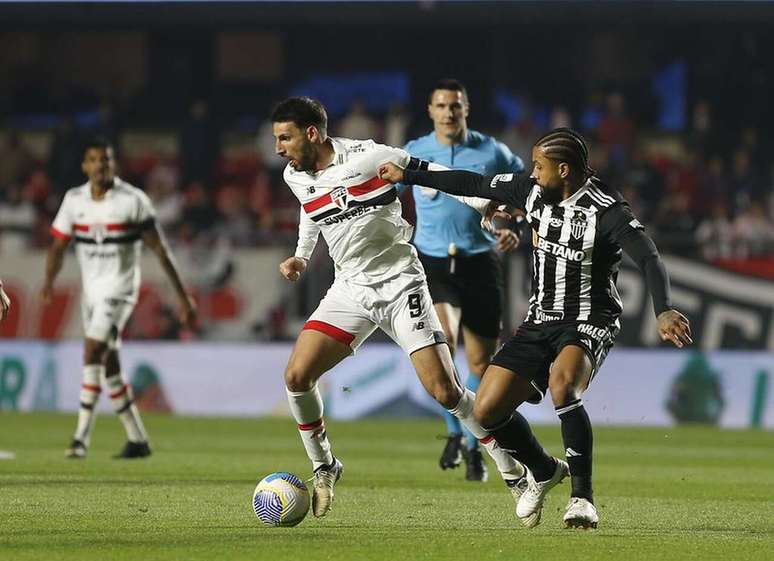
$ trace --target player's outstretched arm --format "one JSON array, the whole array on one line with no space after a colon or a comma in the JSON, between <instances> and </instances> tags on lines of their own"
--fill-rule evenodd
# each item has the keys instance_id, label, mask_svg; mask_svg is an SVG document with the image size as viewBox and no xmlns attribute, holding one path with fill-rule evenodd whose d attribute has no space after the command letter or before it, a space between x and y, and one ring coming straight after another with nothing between
<instances>
[{"instance_id":1,"label":"player's outstretched arm","mask_svg":"<svg viewBox=\"0 0 774 561\"><path fill-rule=\"evenodd\" d=\"M44 305L50 304L52 299L54 282L62 267L64 259L65 252L69 243L69 239L55 237L50 245L47 253L44 285L41 290L40 297Z\"/></svg>"},{"instance_id":2,"label":"player's outstretched arm","mask_svg":"<svg viewBox=\"0 0 774 561\"><path fill-rule=\"evenodd\" d=\"M523 210L526 194L532 187L534 183L529 177L512 173L493 176L485 176L472 172L459 170L437 171L427 171L427 163L412 159L411 164L404 169L392 163L386 163L380 166L378 170L379 177L391 183L401 183L419 185L436 189L454 195L470 196L503 202L514 206Z\"/></svg>"},{"instance_id":3,"label":"player's outstretched arm","mask_svg":"<svg viewBox=\"0 0 774 561\"><path fill-rule=\"evenodd\" d=\"M0 322L6 319L10 310L11 304L10 299L3 289L3 284L0 279Z\"/></svg>"},{"instance_id":4,"label":"player's outstretched arm","mask_svg":"<svg viewBox=\"0 0 774 561\"><path fill-rule=\"evenodd\" d=\"M307 267L307 260L301 257L294 256L288 258L281 263L279 267L280 272L285 279L294 282L300 278L301 274Z\"/></svg>"},{"instance_id":5,"label":"player's outstretched arm","mask_svg":"<svg viewBox=\"0 0 774 561\"><path fill-rule=\"evenodd\" d=\"M150 223L143 233L142 238L144 243L157 257L162 267L172 284L178 298L180 307L179 318L181 324L188 328L193 328L196 317L196 305L191 295L186 292L174 261L162 234L154 223Z\"/></svg>"}]
</instances>

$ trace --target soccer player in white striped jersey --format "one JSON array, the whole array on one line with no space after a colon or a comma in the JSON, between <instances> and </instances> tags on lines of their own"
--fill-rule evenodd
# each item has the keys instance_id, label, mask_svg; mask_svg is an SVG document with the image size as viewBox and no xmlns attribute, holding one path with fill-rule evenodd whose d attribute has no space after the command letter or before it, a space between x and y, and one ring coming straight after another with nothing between
<instances>
[{"instance_id":1,"label":"soccer player in white striped jersey","mask_svg":"<svg viewBox=\"0 0 774 561\"><path fill-rule=\"evenodd\" d=\"M180 322L189 327L195 319L195 304L184 288L171 255L155 222L155 212L149 199L143 192L115 176L115 160L112 146L105 140L95 139L85 145L82 169L89 181L67 192L51 227L53 241L48 251L44 286L40 294L45 305L51 302L55 278L61 269L66 248L73 240L82 276L82 310L85 338L83 378L77 427L70 445L64 454L69 458L85 458L96 416L96 405L104 383L114 408L126 431L128 441L116 458L139 458L151 455L147 434L133 401L132 392L121 374L119 355L122 331L137 301L140 283L139 260L143 243L155 253L174 288L180 303Z\"/></svg>"},{"instance_id":2,"label":"soccer player in white striped jersey","mask_svg":"<svg viewBox=\"0 0 774 561\"><path fill-rule=\"evenodd\" d=\"M526 483L523 466L498 447L472 418L474 394L459 383L448 347L430 297L424 271L410 242L411 228L402 218L396 188L376 176L378 166L387 160L410 166L411 158L405 151L377 144L371 140L353 140L327 137L327 115L321 103L309 98L291 98L279 104L271 115L277 153L290 161L283 176L302 206L296 254L281 263L280 272L287 280L296 281L303 273L320 234L324 237L336 270L336 280L298 336L284 375L290 407L314 470L313 515L325 516L332 505L334 485L342 473L342 463L333 455L323 420L323 404L316 380L356 350L378 326L400 345L411 360L425 389L468 428L491 454L514 497L518 499ZM459 197L485 214L489 202L475 198Z\"/></svg>"}]
</instances>

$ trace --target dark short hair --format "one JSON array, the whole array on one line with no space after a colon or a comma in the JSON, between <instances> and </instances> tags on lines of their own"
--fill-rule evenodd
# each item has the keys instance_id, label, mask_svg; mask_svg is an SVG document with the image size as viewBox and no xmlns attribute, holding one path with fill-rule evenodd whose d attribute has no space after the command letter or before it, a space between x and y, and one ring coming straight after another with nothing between
<instances>
[{"instance_id":1,"label":"dark short hair","mask_svg":"<svg viewBox=\"0 0 774 561\"><path fill-rule=\"evenodd\" d=\"M570 128L557 128L547 133L536 141L535 146L539 147L543 149L547 158L558 161L563 161L575 167L588 178L594 174L594 170L589 167L589 153L587 145L582 135Z\"/></svg>"},{"instance_id":2,"label":"dark short hair","mask_svg":"<svg viewBox=\"0 0 774 561\"><path fill-rule=\"evenodd\" d=\"M443 78L445 79L438 80L430 91L428 99L428 104L432 103L432 97L434 92L438 90L448 90L461 92L464 102L468 103L468 96L466 88L459 80L451 78Z\"/></svg>"},{"instance_id":3,"label":"dark short hair","mask_svg":"<svg viewBox=\"0 0 774 561\"><path fill-rule=\"evenodd\" d=\"M271 115L271 120L273 123L280 122L292 122L301 129L305 129L310 126L314 126L324 135L327 130L327 113L324 107L319 101L309 97L293 97L280 102L274 109Z\"/></svg>"},{"instance_id":4,"label":"dark short hair","mask_svg":"<svg viewBox=\"0 0 774 561\"><path fill-rule=\"evenodd\" d=\"M83 144L83 148L82 152L84 156L88 150L93 149L98 149L107 150L109 149L114 150L112 142L106 138L102 136L93 136L85 141Z\"/></svg>"}]
</instances>

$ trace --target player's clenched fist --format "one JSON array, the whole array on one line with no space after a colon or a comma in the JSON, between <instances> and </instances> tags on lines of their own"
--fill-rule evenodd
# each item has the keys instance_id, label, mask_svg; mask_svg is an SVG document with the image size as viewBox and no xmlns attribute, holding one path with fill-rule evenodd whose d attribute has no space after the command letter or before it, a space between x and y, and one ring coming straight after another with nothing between
<instances>
[{"instance_id":1,"label":"player's clenched fist","mask_svg":"<svg viewBox=\"0 0 774 561\"><path fill-rule=\"evenodd\" d=\"M378 176L382 179L387 181L390 183L399 183L403 181L403 169L391 162L387 162L378 167Z\"/></svg>"},{"instance_id":2,"label":"player's clenched fist","mask_svg":"<svg viewBox=\"0 0 774 561\"><path fill-rule=\"evenodd\" d=\"M293 256L287 259L280 264L280 272L287 280L295 282L299 279L302 272L306 269L307 261L302 258Z\"/></svg>"}]
</instances>

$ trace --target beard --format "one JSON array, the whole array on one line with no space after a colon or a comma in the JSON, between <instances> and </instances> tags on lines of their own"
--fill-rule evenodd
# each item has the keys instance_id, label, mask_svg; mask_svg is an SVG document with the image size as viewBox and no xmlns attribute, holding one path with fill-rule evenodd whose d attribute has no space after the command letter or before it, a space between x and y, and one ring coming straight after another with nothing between
<instances>
[{"instance_id":1,"label":"beard","mask_svg":"<svg viewBox=\"0 0 774 561\"><path fill-rule=\"evenodd\" d=\"M112 186L114 182L114 177L115 177L113 172L100 172L94 174L90 179L91 183L98 186L102 188L108 188Z\"/></svg>"},{"instance_id":2,"label":"beard","mask_svg":"<svg viewBox=\"0 0 774 561\"><path fill-rule=\"evenodd\" d=\"M541 186L541 196L543 200L546 204L554 205L560 203L563 199L563 189L560 187L556 187L550 188Z\"/></svg>"},{"instance_id":3,"label":"beard","mask_svg":"<svg viewBox=\"0 0 774 561\"><path fill-rule=\"evenodd\" d=\"M302 147L298 158L291 162L291 165L296 171L311 172L315 171L316 155L314 148L310 145Z\"/></svg>"}]
</instances>

